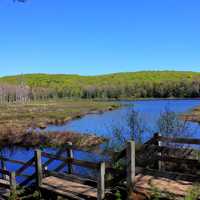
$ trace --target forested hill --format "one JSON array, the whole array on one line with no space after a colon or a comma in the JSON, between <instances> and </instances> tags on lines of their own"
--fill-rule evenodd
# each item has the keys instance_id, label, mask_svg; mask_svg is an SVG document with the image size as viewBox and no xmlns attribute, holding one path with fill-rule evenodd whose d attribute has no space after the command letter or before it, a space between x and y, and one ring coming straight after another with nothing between
<instances>
[{"instance_id":1,"label":"forested hill","mask_svg":"<svg viewBox=\"0 0 200 200\"><path fill-rule=\"evenodd\" d=\"M16 87L20 87L25 86L31 98L38 98L69 97L92 98L144 98L155 97L159 98L174 97L200 97L200 73L194 72L157 71L156 71L146 71L142 72L120 73L97 76L61 75L37 74L33 74L10 76L0 78L0 86L9 88Z\"/></svg>"}]
</instances>

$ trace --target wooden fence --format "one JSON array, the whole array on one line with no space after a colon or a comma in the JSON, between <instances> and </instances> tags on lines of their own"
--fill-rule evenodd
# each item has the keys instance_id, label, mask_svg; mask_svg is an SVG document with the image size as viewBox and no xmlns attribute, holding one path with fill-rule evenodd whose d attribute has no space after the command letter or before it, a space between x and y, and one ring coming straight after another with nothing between
<instances>
[{"instance_id":1,"label":"wooden fence","mask_svg":"<svg viewBox=\"0 0 200 200\"><path fill-rule=\"evenodd\" d=\"M104 199L106 191L108 188L113 186L124 179L127 189L133 191L136 175L142 171L143 169L152 167L152 169L156 169L159 171L165 171L165 163L171 163L188 165L188 168L195 167L200 169L199 151L189 147L188 145L200 145L200 139L182 138L178 138L164 137L159 134L155 134L151 139L141 146L139 150L135 151L135 142L133 141L128 142L126 148L120 152L114 153L112 162L115 163L122 159L126 162L125 170L120 170L113 168L111 164L103 162L93 162L75 159L73 153L74 149L75 149L71 143L67 144L64 148L58 149L58 151L54 153L50 153L36 149L34 156L26 162L7 158L0 156L1 168L0 172L2 175L2 179L9 179L9 184L10 188L15 189L17 184L15 177L22 177L25 179L18 185L27 186L31 183L35 183L39 188L42 184L42 180L46 177L51 176L63 177L66 175L71 175L70 177L73 181L75 176L74 166L82 167L94 170L97 175L95 180L89 178L87 179L82 179L80 175L78 179L79 182L93 186L97 188L97 199L100 200ZM8 172L6 169L6 163L8 162L13 163L19 166L15 172ZM49 166L55 161L60 161L59 165L50 170ZM28 175L23 172L32 167L32 174ZM113 178L108 181L105 177L111 174ZM140 162L143 164L141 169ZM194 177L190 173L190 177ZM62 172L64 168L66 171ZM181 154L184 157L180 157Z\"/></svg>"}]
</instances>

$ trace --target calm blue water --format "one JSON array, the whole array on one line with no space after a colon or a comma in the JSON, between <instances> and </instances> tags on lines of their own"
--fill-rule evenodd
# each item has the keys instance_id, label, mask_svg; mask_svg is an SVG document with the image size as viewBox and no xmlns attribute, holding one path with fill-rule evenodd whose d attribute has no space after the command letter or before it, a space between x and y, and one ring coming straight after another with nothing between
<instances>
[{"instance_id":1,"label":"calm blue water","mask_svg":"<svg viewBox=\"0 0 200 200\"><path fill-rule=\"evenodd\" d=\"M165 111L166 107L172 111L179 113L183 113L189 111L195 107L200 105L200 100L147 100L149 101L143 100L139 100L137 101L123 101L121 105L129 105L123 107L120 109L111 112L107 112L102 114L94 114L88 115L80 119L75 120L68 123L64 125L58 127L51 124L45 131L72 131L84 133L94 133L98 135L109 137L112 135L113 128L121 128L124 132L124 133L128 132L127 117L131 107L133 107L140 112L145 124L147 125L149 131L144 135L148 139L155 132L157 131L157 121L161 113ZM194 137L200 137L200 129L198 123L190 123L190 124Z\"/></svg>"},{"instance_id":2,"label":"calm blue water","mask_svg":"<svg viewBox=\"0 0 200 200\"><path fill-rule=\"evenodd\" d=\"M144 139L148 139L156 130L156 123L159 117L161 112L163 112L167 108L178 113L188 112L195 107L200 105L200 100L154 100L144 101L141 100L137 101L126 101L120 102L125 106L117 110L100 114L94 114L88 115L80 119L75 120L61 126L56 126L50 125L45 131L72 131L84 133L93 133L97 135L109 137L112 135L113 128L122 128L125 134L128 132L127 127L127 117L129 110L130 112L130 107L134 106L136 110L140 112L144 120L146 125L148 126L150 131L145 133ZM28 151L24 150L18 150L11 154L9 151L6 153L8 157L25 161L29 160L33 155L33 151L31 150ZM196 123L190 123L192 132L193 132L193 137L200 137L200 126ZM87 157L91 160L95 161L95 156L89 155L84 154L80 152L75 152L75 157L79 159ZM9 170L15 170L18 168L16 165L12 165L8 164L7 166ZM58 161L49 167L52 168L59 164ZM29 169L26 173L29 174L33 172L33 169ZM48 151L52 151L50 148Z\"/></svg>"}]
</instances>

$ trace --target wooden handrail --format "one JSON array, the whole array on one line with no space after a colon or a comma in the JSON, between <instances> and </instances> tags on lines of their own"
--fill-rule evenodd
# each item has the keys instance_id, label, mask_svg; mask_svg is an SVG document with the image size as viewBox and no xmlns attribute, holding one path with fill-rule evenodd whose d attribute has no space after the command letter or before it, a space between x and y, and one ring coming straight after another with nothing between
<instances>
[{"instance_id":1,"label":"wooden handrail","mask_svg":"<svg viewBox=\"0 0 200 200\"><path fill-rule=\"evenodd\" d=\"M51 158L49 159L42 165L46 166L50 165L54 160L55 159ZM65 150L61 149L55 154L57 158L58 157L61 156L61 155L64 151Z\"/></svg>"},{"instance_id":2,"label":"wooden handrail","mask_svg":"<svg viewBox=\"0 0 200 200\"><path fill-rule=\"evenodd\" d=\"M35 158L34 156L33 158L28 161L20 168L16 171L16 175L19 176L21 176L19 175L29 167L32 166L33 162L34 164Z\"/></svg>"},{"instance_id":3,"label":"wooden handrail","mask_svg":"<svg viewBox=\"0 0 200 200\"><path fill-rule=\"evenodd\" d=\"M13 163L16 164L25 165L26 163L26 162L18 160L15 160L7 158L1 156L0 159L1 160L7 162Z\"/></svg>"},{"instance_id":4,"label":"wooden handrail","mask_svg":"<svg viewBox=\"0 0 200 200\"><path fill-rule=\"evenodd\" d=\"M80 160L67 158L59 156L54 155L46 152L41 152L42 156L53 159L62 161L67 163L71 163L71 164L80 166L89 168L94 169L99 169L99 164L97 163L95 163L87 161Z\"/></svg>"},{"instance_id":5,"label":"wooden handrail","mask_svg":"<svg viewBox=\"0 0 200 200\"><path fill-rule=\"evenodd\" d=\"M200 139L194 138L177 137L176 138L174 137L170 137L162 136L157 133L155 133L153 138L158 141L165 142L173 143L182 144L187 144L196 145L200 145Z\"/></svg>"}]
</instances>

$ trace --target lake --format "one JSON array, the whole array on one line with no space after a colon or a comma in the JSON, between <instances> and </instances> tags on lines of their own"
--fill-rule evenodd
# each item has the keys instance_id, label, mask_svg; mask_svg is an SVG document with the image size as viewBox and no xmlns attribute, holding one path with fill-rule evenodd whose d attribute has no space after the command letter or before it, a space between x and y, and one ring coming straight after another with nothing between
<instances>
[{"instance_id":1,"label":"lake","mask_svg":"<svg viewBox=\"0 0 200 200\"><path fill-rule=\"evenodd\" d=\"M156 125L159 117L161 113L165 111L166 108L177 113L182 113L187 112L191 110L197 106L200 106L200 99L196 100L149 100L127 101L123 101L119 102L123 105L120 109L109 112L106 112L102 114L91 114L79 119L74 120L64 125L58 126L53 125L49 125L46 131L72 131L84 133L94 133L101 136L110 137L112 134L113 128L122 128L125 135L129 131L128 126L127 117L131 107L135 107L133 108L142 114L140 114L144 120L148 127L149 131L145 133L144 138L147 139L153 135L157 130L157 126ZM200 137L200 131L199 127L200 127L198 123L188 123L191 127L194 137Z\"/></svg>"},{"instance_id":2,"label":"lake","mask_svg":"<svg viewBox=\"0 0 200 200\"><path fill-rule=\"evenodd\" d=\"M123 128L124 134L128 134L127 117L128 113L130 110L130 108L134 106L137 111L139 111L146 122L151 131L147 132L144 136L144 141L151 137L154 132L156 132L156 123L161 113L167 108L178 113L182 113L187 112L196 107L200 105L200 99L197 100L149 100L127 101L123 101L119 102L123 105L120 109L100 114L91 114L83 117L83 118L72 121L64 125L59 126L49 125L46 131L72 131L84 133L93 133L97 135L109 137L112 133L113 128ZM20 149L11 154L8 150L6 153L10 158L23 160L26 161L33 156L33 150L26 151ZM194 133L193 137L200 137L200 128L198 124L190 122L191 129ZM75 157L79 157L79 159L85 157L95 160L95 156L87 155L80 152L75 152ZM7 165L8 169L12 170L16 170L16 165L11 165ZM31 174L31 169L26 172ZM52 165L58 164L57 162ZM49 148L48 151L52 151Z\"/></svg>"}]
</instances>

